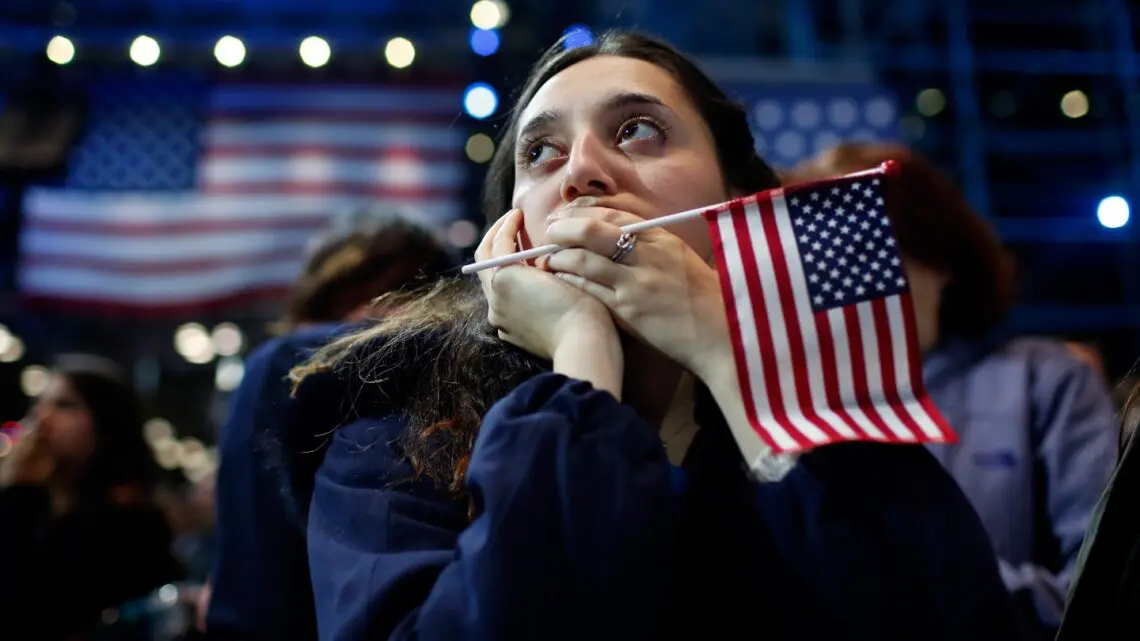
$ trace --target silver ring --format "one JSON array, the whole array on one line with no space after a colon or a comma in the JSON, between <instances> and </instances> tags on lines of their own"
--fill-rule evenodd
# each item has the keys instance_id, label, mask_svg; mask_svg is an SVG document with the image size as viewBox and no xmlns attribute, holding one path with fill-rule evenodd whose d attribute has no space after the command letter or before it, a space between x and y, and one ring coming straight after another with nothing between
<instances>
[{"instance_id":1,"label":"silver ring","mask_svg":"<svg viewBox=\"0 0 1140 641\"><path fill-rule=\"evenodd\" d=\"M611 260L616 263L622 262L634 249L637 241L635 235L628 233L622 233L616 242L616 246L615 251L611 257Z\"/></svg>"}]
</instances>

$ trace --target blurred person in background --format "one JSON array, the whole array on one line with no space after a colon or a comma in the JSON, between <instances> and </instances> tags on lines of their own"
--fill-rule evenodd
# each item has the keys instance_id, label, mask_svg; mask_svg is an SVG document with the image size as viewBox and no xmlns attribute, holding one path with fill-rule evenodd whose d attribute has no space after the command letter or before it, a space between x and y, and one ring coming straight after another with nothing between
<instances>
[{"instance_id":1,"label":"blurred person in background","mask_svg":"<svg viewBox=\"0 0 1140 641\"><path fill-rule=\"evenodd\" d=\"M456 266L456 261L431 228L411 214L394 211L363 210L335 219L329 232L314 241L302 273L289 298L285 315L277 330L283 334L259 347L247 358L245 376L231 400L231 414L219 433L219 466L217 480L217 555L210 583L204 625L210 638L271 640L316 639L316 632L305 542L305 521L290 509L288 479L276 474L288 436L276 433L291 410L289 371L337 334L385 313L371 304L377 296L430 282Z\"/></svg>"},{"instance_id":2,"label":"blurred person in background","mask_svg":"<svg viewBox=\"0 0 1140 641\"><path fill-rule=\"evenodd\" d=\"M1140 381L1135 367L1120 378L1113 379L1110 375L1105 356L1099 346L1094 342L1071 340L1064 340L1065 344L1075 358L1089 365L1102 379L1108 387L1114 406L1121 411L1131 407L1131 411L1140 411L1140 403L1133 402L1133 393ZM1131 424L1125 421L1124 426ZM1123 452L1123 446L1120 451Z\"/></svg>"},{"instance_id":3,"label":"blurred person in background","mask_svg":"<svg viewBox=\"0 0 1140 641\"><path fill-rule=\"evenodd\" d=\"M142 433L143 416L136 393L117 366L95 356L77 355L61 358L52 372L46 389L36 400L27 420L28 428L0 464L0 637L48 641L85 639L100 622L101 611L143 596L162 585L180 578L183 571L171 552L171 529L151 493L160 470Z\"/></svg>"},{"instance_id":4,"label":"blurred person in background","mask_svg":"<svg viewBox=\"0 0 1140 641\"><path fill-rule=\"evenodd\" d=\"M302 273L290 294L282 321L275 325L277 332L283 334L311 326L349 323L376 317L375 299L386 293L415 287L432 281L458 264L451 250L439 240L437 232L417 212L392 209L364 208L334 217L325 233L311 241Z\"/></svg>"},{"instance_id":5,"label":"blurred person in background","mask_svg":"<svg viewBox=\"0 0 1140 641\"><path fill-rule=\"evenodd\" d=\"M1015 297L1015 267L992 228L969 206L960 190L928 160L896 144L843 144L803 163L788 174L793 181L819 179L871 168L889 159L899 161L902 173L889 184L890 216L908 272L921 346L925 353L925 379L931 397L960 437L956 445L937 444L928 446L959 483L984 521L998 554L1003 580L1025 610L1039 622L1043 636L1051 637L1060 621L1073 568L1093 511L1116 462L1116 412L1102 376L1062 342L1039 339L1010 339L1001 328Z\"/></svg>"},{"instance_id":6,"label":"blurred person in background","mask_svg":"<svg viewBox=\"0 0 1140 641\"><path fill-rule=\"evenodd\" d=\"M1103 354L1097 345L1086 341L1066 340L1063 343L1073 357L1089 366L1102 380L1108 383L1109 377Z\"/></svg>"}]
</instances>

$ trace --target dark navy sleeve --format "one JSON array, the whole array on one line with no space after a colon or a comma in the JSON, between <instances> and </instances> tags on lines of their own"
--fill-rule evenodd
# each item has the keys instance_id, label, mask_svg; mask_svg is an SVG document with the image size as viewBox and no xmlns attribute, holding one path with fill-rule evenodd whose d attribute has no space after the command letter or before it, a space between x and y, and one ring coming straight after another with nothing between
<instances>
[{"instance_id":1,"label":"dark navy sleeve","mask_svg":"<svg viewBox=\"0 0 1140 641\"><path fill-rule=\"evenodd\" d=\"M812 588L822 602L830 604L848 629L860 631L860 638L974 641L990 639L1005 641L1021 638L1027 633L1001 580L993 549L980 520L956 484L924 447L865 443L832 444L803 456L794 470L781 482L758 485L758 505L781 553L801 580Z\"/></svg>"},{"instance_id":2,"label":"dark navy sleeve","mask_svg":"<svg viewBox=\"0 0 1140 641\"><path fill-rule=\"evenodd\" d=\"M254 351L246 361L245 376L231 399L230 414L219 434L219 462L216 496L217 550L211 576L212 592L207 610L207 629L217 638L285 639L310 638L315 632L303 521L293 513L283 495L285 485L272 470L274 456L270 438L275 426L283 424L293 409L287 372L320 343L320 337L292 336L271 340Z\"/></svg>"},{"instance_id":3,"label":"dark navy sleeve","mask_svg":"<svg viewBox=\"0 0 1140 641\"><path fill-rule=\"evenodd\" d=\"M556 374L542 374L526 382L492 408L485 418L468 469L468 484L477 517L469 522L466 503L447 498L425 481L417 481L392 444L404 427L399 419L361 420L338 429L318 471L309 514L309 556L320 636L323 640L376 639L462 640L660 638L675 512L670 487L670 469L655 431L610 395Z\"/></svg>"}]
</instances>

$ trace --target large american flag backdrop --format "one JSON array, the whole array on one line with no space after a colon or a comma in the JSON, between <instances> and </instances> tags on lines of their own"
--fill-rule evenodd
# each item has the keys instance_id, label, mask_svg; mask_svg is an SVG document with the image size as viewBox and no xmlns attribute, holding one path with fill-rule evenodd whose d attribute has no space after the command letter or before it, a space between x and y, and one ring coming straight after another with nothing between
<instances>
[{"instance_id":1,"label":"large american flag backdrop","mask_svg":"<svg viewBox=\"0 0 1140 641\"><path fill-rule=\"evenodd\" d=\"M74 153L65 185L31 190L25 200L19 278L21 293L32 302L77 310L134 315L179 315L244 306L252 302L278 299L297 276L307 245L334 215L358 206L391 205L418 212L441 225L462 216L466 166L462 151L465 138L458 121L462 97L461 88L249 84L209 86L189 82L135 81L101 83L93 94L87 134Z\"/></svg>"},{"instance_id":2,"label":"large american flag backdrop","mask_svg":"<svg viewBox=\"0 0 1140 641\"><path fill-rule=\"evenodd\" d=\"M762 458L763 445L778 453L807 450L830 443L858 440L912 443L953 441L954 435L925 392L920 351L907 278L886 211L882 175L878 173L769 191L736 201L706 214L719 268L745 412L755 433L735 434L749 462Z\"/></svg>"},{"instance_id":3,"label":"large american flag backdrop","mask_svg":"<svg viewBox=\"0 0 1140 641\"><path fill-rule=\"evenodd\" d=\"M384 86L231 85L212 86L196 80L157 76L100 81L94 85L86 134L73 153L65 185L32 189L25 201L18 284L28 301L73 311L142 315L187 315L238 308L250 302L279 299L300 269L304 247L332 215L356 205L387 203L412 207L442 225L461 216L467 207L460 197L466 171L481 171L463 158L462 89ZM746 105L761 154L776 166L788 166L843 139L881 139L894 137L895 111L892 99L875 85L846 82L757 80L725 83L731 94Z\"/></svg>"}]
</instances>

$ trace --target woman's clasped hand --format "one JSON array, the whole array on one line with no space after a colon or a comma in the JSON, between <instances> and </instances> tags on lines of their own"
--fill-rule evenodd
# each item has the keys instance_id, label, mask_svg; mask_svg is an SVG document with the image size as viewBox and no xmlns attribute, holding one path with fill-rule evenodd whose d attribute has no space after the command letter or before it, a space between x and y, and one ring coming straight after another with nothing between
<instances>
[{"instance_id":1,"label":"woman's clasped hand","mask_svg":"<svg viewBox=\"0 0 1140 641\"><path fill-rule=\"evenodd\" d=\"M528 263L519 263L480 273L492 324L500 330L500 337L540 357L551 358L556 340L570 329L609 330L597 313L607 311L618 327L697 374L724 365L730 346L720 283L716 269L676 235L663 228L649 229L632 236L633 248L617 261L613 260L623 236L622 227L644 221L634 214L601 205L599 198L583 196L547 217L546 241L566 248ZM518 252L523 213L515 209L492 225L475 255L479 261ZM544 336L534 335L540 329Z\"/></svg>"}]
</instances>

